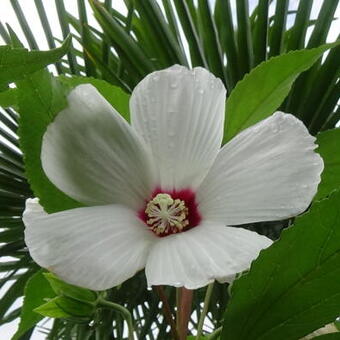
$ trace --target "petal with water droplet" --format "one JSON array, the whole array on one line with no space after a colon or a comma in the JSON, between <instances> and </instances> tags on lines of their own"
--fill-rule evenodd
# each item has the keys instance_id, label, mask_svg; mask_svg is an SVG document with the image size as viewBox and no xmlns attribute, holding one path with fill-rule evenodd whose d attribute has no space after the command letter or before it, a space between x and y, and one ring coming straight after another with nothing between
<instances>
[{"instance_id":1,"label":"petal with water droplet","mask_svg":"<svg viewBox=\"0 0 340 340\"><path fill-rule=\"evenodd\" d=\"M272 116L243 131L222 148L212 168L197 192L197 197L202 216L207 219L221 221L229 225L235 225L253 222L279 220L291 217L301 213L308 207L316 192L323 166L323 162L320 156L313 151L316 147L314 138L300 120L291 115L278 112Z\"/></svg>"},{"instance_id":2,"label":"petal with water droplet","mask_svg":"<svg viewBox=\"0 0 340 340\"><path fill-rule=\"evenodd\" d=\"M150 74L137 85L132 94L130 102L132 126L142 135L151 149L160 180L159 186L168 190L188 188L196 188L203 179L213 162L221 145L223 130L225 98L225 89L223 83L208 71L202 68L197 68L190 70L182 66L176 65L170 68ZM151 100L156 97L156 101Z\"/></svg>"},{"instance_id":3,"label":"petal with water droplet","mask_svg":"<svg viewBox=\"0 0 340 340\"><path fill-rule=\"evenodd\" d=\"M146 271L146 275L149 286L154 285L168 285L180 287L184 286L189 289L196 289L205 286L216 279L222 282L231 282L236 274L247 269L253 259L257 257L260 250L271 245L272 241L266 237L242 228L226 227L221 223L205 222L200 225L186 232L175 234L159 239L158 242L154 243L147 258Z\"/></svg>"}]
</instances>

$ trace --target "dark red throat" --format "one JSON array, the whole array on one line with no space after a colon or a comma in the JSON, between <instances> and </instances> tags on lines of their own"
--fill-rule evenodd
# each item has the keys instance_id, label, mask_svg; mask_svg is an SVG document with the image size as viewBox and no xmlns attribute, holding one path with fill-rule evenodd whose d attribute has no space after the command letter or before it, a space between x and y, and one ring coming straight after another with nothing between
<instances>
[{"instance_id":1,"label":"dark red throat","mask_svg":"<svg viewBox=\"0 0 340 340\"><path fill-rule=\"evenodd\" d=\"M148 226L147 219L148 221L148 216L145 211L147 203L159 194L163 193L165 194L169 194L174 200L177 199L183 200L188 210L188 214L187 218L189 223L181 232L187 231L191 229L199 224L201 220L201 216L198 209L198 205L196 201L196 196L194 192L190 189L185 189L177 191L178 190L163 190L158 186L151 195L150 200L146 201L144 207L138 213L139 218ZM156 235L160 237L164 237L176 233L174 232L166 232Z\"/></svg>"}]
</instances>

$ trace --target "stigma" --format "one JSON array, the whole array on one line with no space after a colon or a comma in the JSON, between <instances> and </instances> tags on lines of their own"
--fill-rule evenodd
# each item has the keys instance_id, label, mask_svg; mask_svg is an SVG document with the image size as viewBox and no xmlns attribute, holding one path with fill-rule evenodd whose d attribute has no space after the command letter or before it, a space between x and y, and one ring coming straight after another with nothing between
<instances>
[{"instance_id":1,"label":"stigma","mask_svg":"<svg viewBox=\"0 0 340 340\"><path fill-rule=\"evenodd\" d=\"M166 193L159 193L151 200L147 203L145 211L147 218L146 222L148 226L155 234L159 236L165 234L172 234L182 232L184 228L188 226L189 222L188 217L188 208L187 208L184 200L178 199L173 199L171 195Z\"/></svg>"}]
</instances>

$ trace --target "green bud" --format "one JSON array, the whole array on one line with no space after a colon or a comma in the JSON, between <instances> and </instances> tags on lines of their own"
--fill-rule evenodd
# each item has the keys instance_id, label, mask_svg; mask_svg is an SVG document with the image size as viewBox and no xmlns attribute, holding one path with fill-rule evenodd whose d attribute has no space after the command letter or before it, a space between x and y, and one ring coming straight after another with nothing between
<instances>
[{"instance_id":1,"label":"green bud","mask_svg":"<svg viewBox=\"0 0 340 340\"><path fill-rule=\"evenodd\" d=\"M56 276L52 273L44 273L45 278L49 281L50 285L57 295L66 296L78 301L85 302L93 304L95 303L98 297L97 293L88 289L69 284L63 281Z\"/></svg>"},{"instance_id":2,"label":"green bud","mask_svg":"<svg viewBox=\"0 0 340 340\"><path fill-rule=\"evenodd\" d=\"M95 310L95 306L93 305L75 300L66 296L59 296L50 300L46 303L33 310L42 315L47 317L58 318L77 319L79 321L84 320L88 320L93 314Z\"/></svg>"}]
</instances>

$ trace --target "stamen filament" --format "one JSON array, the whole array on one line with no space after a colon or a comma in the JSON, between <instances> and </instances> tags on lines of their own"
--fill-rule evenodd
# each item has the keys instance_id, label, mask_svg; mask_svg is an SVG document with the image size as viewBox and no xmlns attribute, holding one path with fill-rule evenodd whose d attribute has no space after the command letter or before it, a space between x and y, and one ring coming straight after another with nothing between
<instances>
[{"instance_id":1,"label":"stamen filament","mask_svg":"<svg viewBox=\"0 0 340 340\"><path fill-rule=\"evenodd\" d=\"M168 194L160 193L162 194L158 194L147 204L145 212L149 218L146 222L149 226L150 229L158 235L165 233L169 233L173 234L182 231L189 223L188 218L188 210L185 204L185 202L179 199L174 199Z\"/></svg>"}]
</instances>

